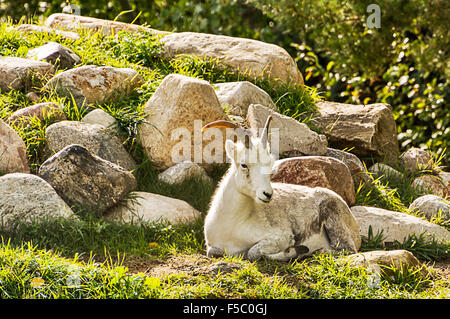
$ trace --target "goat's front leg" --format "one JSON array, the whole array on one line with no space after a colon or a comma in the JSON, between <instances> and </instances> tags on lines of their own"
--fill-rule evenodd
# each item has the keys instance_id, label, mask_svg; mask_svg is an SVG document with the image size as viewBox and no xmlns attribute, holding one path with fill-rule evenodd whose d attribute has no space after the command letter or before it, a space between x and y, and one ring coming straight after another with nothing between
<instances>
[{"instance_id":1,"label":"goat's front leg","mask_svg":"<svg viewBox=\"0 0 450 319\"><path fill-rule=\"evenodd\" d=\"M297 256L296 250L294 246L295 245L295 241L293 236L277 236L263 239L253 246L248 250L247 258L252 261L256 260L262 257L266 257L273 260L282 261L287 261Z\"/></svg>"},{"instance_id":2,"label":"goat's front leg","mask_svg":"<svg viewBox=\"0 0 450 319\"><path fill-rule=\"evenodd\" d=\"M221 257L225 254L225 250L223 250L223 249L211 246L207 246L207 257Z\"/></svg>"}]
</instances>

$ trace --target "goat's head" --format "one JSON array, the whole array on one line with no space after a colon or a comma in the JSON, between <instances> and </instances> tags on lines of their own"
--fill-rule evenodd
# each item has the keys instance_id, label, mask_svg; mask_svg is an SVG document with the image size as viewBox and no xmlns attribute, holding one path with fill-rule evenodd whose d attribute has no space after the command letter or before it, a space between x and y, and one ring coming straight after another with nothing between
<instances>
[{"instance_id":1,"label":"goat's head","mask_svg":"<svg viewBox=\"0 0 450 319\"><path fill-rule=\"evenodd\" d=\"M238 137L244 140L244 142L238 140L235 142L230 139L226 140L225 148L227 156L231 161L232 168L234 172L234 178L239 192L254 199L255 201L260 202L267 203L271 200L273 192L270 181L270 177L274 161L270 151L270 147L268 141L268 135L269 125L272 119L271 116L268 117L260 138L255 138L247 131L245 131L235 123L227 121L218 121L210 123L204 126L203 130L213 127L224 127L234 129Z\"/></svg>"}]
</instances>

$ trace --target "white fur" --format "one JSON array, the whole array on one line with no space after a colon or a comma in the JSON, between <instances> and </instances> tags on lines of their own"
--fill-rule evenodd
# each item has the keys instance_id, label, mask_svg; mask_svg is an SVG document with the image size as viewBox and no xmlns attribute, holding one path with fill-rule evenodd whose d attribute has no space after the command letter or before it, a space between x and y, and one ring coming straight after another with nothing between
<instances>
[{"instance_id":1,"label":"white fur","mask_svg":"<svg viewBox=\"0 0 450 319\"><path fill-rule=\"evenodd\" d=\"M270 175L274 162L270 154L269 147L261 144L261 140L252 138L251 143L252 147L248 149L240 142L236 143L226 140L226 154L232 161L230 168L222 180L212 200L210 208L205 220L205 236L208 256L235 255L242 255L251 260L266 257L276 260L287 260L300 257L294 246L299 245L308 247L310 254L316 250L330 250L331 247L321 223L319 230L311 231L313 223L317 222L322 201L335 201L345 210L341 219L348 223L349 217L345 214L350 214L350 228L356 224L347 206L339 196L333 192L322 188L309 188L304 186L275 183L271 184ZM359 248L358 233L354 245L350 245L355 252ZM301 242L296 240L300 234ZM240 166L244 163L248 168Z\"/></svg>"}]
</instances>

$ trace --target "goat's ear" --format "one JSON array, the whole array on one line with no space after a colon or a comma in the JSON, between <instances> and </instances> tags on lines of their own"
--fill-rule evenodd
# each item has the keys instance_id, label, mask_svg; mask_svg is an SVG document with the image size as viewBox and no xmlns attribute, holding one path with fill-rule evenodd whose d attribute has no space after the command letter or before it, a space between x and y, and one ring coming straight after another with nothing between
<instances>
[{"instance_id":1,"label":"goat's ear","mask_svg":"<svg viewBox=\"0 0 450 319\"><path fill-rule=\"evenodd\" d=\"M234 162L236 161L236 145L233 141L229 140L226 140L225 145L225 150L228 157Z\"/></svg>"}]
</instances>

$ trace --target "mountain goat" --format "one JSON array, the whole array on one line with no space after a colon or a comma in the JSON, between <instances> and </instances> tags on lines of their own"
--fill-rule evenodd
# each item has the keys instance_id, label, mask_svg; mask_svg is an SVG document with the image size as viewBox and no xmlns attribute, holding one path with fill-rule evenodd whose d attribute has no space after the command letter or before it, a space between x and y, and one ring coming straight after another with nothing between
<instances>
[{"instance_id":1,"label":"mountain goat","mask_svg":"<svg viewBox=\"0 0 450 319\"><path fill-rule=\"evenodd\" d=\"M226 140L225 151L231 162L231 166L220 183L213 197L205 222L204 232L207 249L207 256L241 255L250 260L266 257L275 260L284 261L309 255L316 251L347 250L354 253L360 248L361 242L358 224L347 205L341 197L332 191L324 188L312 188L304 186L279 183L271 183L270 177L274 161L271 155L268 140L268 129L272 117L268 117L260 138L246 136L245 143ZM227 127L243 131L236 124L226 121L216 121L206 125L203 130L213 127Z\"/></svg>"}]
</instances>

